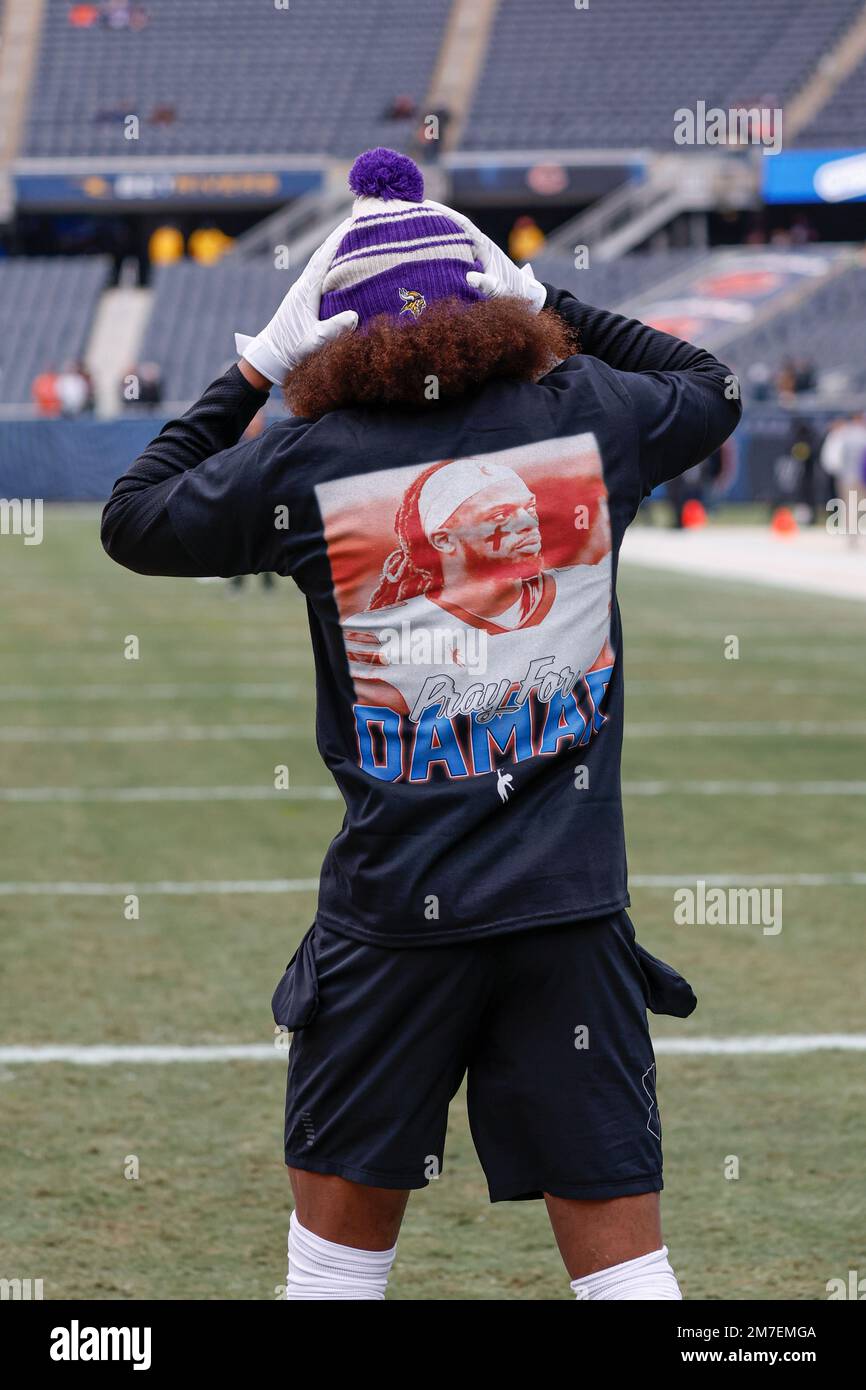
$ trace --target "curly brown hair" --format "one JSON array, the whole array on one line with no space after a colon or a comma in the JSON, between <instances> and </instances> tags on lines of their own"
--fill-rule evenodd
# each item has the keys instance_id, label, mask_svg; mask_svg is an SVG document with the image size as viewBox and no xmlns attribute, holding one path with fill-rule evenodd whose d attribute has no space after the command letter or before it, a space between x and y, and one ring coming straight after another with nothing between
<instances>
[{"instance_id":1,"label":"curly brown hair","mask_svg":"<svg viewBox=\"0 0 866 1390\"><path fill-rule=\"evenodd\" d=\"M555 312L546 309L536 315L523 300L504 297L466 304L451 298L436 301L416 321L398 321L381 314L362 331L345 334L303 360L288 378L283 392L293 414L315 420L330 411L357 406L421 409L473 393L493 379L535 381L577 350L576 335Z\"/></svg>"}]
</instances>

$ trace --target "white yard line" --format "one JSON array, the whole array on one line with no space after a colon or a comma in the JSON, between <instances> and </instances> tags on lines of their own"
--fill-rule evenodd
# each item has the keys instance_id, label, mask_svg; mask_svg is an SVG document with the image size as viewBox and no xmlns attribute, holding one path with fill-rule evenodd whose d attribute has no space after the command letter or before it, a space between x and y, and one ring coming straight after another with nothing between
<instances>
[{"instance_id":1,"label":"white yard line","mask_svg":"<svg viewBox=\"0 0 866 1390\"><path fill-rule=\"evenodd\" d=\"M319 891L319 878L309 879L180 881L165 880L142 883L137 882L21 881L0 881L0 896L35 895L79 896L123 896L127 894L173 896L278 894Z\"/></svg>"},{"instance_id":2,"label":"white yard line","mask_svg":"<svg viewBox=\"0 0 866 1390\"><path fill-rule=\"evenodd\" d=\"M290 737L312 738L312 729L304 726L281 724L178 725L157 724L130 726L68 726L57 728L35 725L0 727L0 742L54 744L223 741L276 739ZM794 737L866 737L866 721L731 721L673 721L625 724L625 738L675 737L728 738L777 736Z\"/></svg>"},{"instance_id":3,"label":"white yard line","mask_svg":"<svg viewBox=\"0 0 866 1390\"><path fill-rule=\"evenodd\" d=\"M850 721L836 721L829 717L822 721L793 721L789 720L763 721L730 720L724 721L673 721L638 723L625 722L625 738L693 736L703 738L718 737L756 737L781 736L835 737L839 736L866 737L866 720Z\"/></svg>"},{"instance_id":4,"label":"white yard line","mask_svg":"<svg viewBox=\"0 0 866 1390\"><path fill-rule=\"evenodd\" d=\"M65 1064L92 1066L147 1064L204 1063L234 1061L258 1061L286 1060L288 1050L281 1035L281 1044L143 1045L76 1045L0 1046L0 1065ZM678 1039L656 1038L653 1045L656 1055L685 1056L747 1056L794 1055L829 1050L866 1051L866 1034L838 1033L834 1034L807 1034L751 1035Z\"/></svg>"},{"instance_id":5,"label":"white yard line","mask_svg":"<svg viewBox=\"0 0 866 1390\"><path fill-rule=\"evenodd\" d=\"M0 686L0 701L24 701L74 699L86 701L109 699L129 700L140 699L178 700L187 697L196 698L241 698L246 699L267 698L282 699L299 693L313 691L313 675L307 685L296 682L263 682L253 683L205 682L104 684Z\"/></svg>"},{"instance_id":6,"label":"white yard line","mask_svg":"<svg viewBox=\"0 0 866 1390\"><path fill-rule=\"evenodd\" d=\"M120 803L292 801L299 802L342 801L341 793L335 785L290 787L281 791L266 785L241 786L220 785L216 786L160 787L81 787L73 786L0 788L0 803ZM678 795L717 796L807 797L816 796L866 796L866 781L686 781L647 780L623 782L625 795L642 796Z\"/></svg>"},{"instance_id":7,"label":"white yard line","mask_svg":"<svg viewBox=\"0 0 866 1390\"><path fill-rule=\"evenodd\" d=\"M140 1063L221 1062L236 1060L259 1061L286 1058L288 1052L271 1044L205 1045L129 1045L79 1045L0 1046L0 1065L60 1063L94 1066Z\"/></svg>"},{"instance_id":8,"label":"white yard line","mask_svg":"<svg viewBox=\"0 0 866 1390\"><path fill-rule=\"evenodd\" d=\"M666 696L698 694L740 696L744 691L791 695L800 698L817 695L851 695L859 698L863 683L853 671L848 681L833 682L805 680L772 679L756 676L747 676L738 671L729 686L724 686L719 680L711 681L704 678L642 677L628 678L627 687L630 694L658 693ZM626 654L631 657L631 649L626 645Z\"/></svg>"},{"instance_id":9,"label":"white yard line","mask_svg":"<svg viewBox=\"0 0 866 1390\"><path fill-rule=\"evenodd\" d=\"M306 879L153 881L149 882L59 881L0 881L0 896L54 895L59 896L122 896L127 894L173 896L284 894L314 892L319 889L319 878ZM700 872L661 875L631 874L628 881L633 888L679 888L700 881L709 886L788 886L793 887L866 886L866 872L808 873L758 873L750 872L717 874Z\"/></svg>"},{"instance_id":10,"label":"white yard line","mask_svg":"<svg viewBox=\"0 0 866 1390\"><path fill-rule=\"evenodd\" d=\"M182 725L157 724L126 727L116 726L82 726L68 725L59 729L34 725L0 728L0 742L9 743L68 744L91 743L183 742L273 739L302 736L312 738L312 731L305 727L278 724Z\"/></svg>"},{"instance_id":11,"label":"white yard line","mask_svg":"<svg viewBox=\"0 0 866 1390\"><path fill-rule=\"evenodd\" d=\"M723 796L731 795L742 796L866 796L866 781L805 781L801 782L769 781L627 781L622 784L626 795L647 796L673 794L680 795Z\"/></svg>"},{"instance_id":12,"label":"white yard line","mask_svg":"<svg viewBox=\"0 0 866 1390\"><path fill-rule=\"evenodd\" d=\"M107 802L119 803L162 802L258 801L281 800L304 802L313 801L341 801L342 797L337 786L298 787L279 790L269 786L222 786L87 788L68 786L55 787L0 788L0 802L34 803Z\"/></svg>"},{"instance_id":13,"label":"white yard line","mask_svg":"<svg viewBox=\"0 0 866 1390\"><path fill-rule=\"evenodd\" d=\"M795 1054L829 1050L866 1051L866 1034L806 1034L737 1036L718 1038L656 1038L653 1043L655 1052L664 1055L742 1055Z\"/></svg>"},{"instance_id":14,"label":"white yard line","mask_svg":"<svg viewBox=\"0 0 866 1390\"><path fill-rule=\"evenodd\" d=\"M866 886L866 872L854 871L833 873L749 873L717 874L701 872L689 874L629 874L629 886L644 888L678 888L700 881L709 886L734 887L761 886L819 887L834 886Z\"/></svg>"}]
</instances>

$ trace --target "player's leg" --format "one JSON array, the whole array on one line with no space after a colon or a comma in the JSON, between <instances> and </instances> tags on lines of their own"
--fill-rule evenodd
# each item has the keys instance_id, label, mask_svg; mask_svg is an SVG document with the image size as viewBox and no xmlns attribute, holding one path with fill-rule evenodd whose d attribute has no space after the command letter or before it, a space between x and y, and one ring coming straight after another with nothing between
<instances>
[{"instance_id":1,"label":"player's leg","mask_svg":"<svg viewBox=\"0 0 866 1390\"><path fill-rule=\"evenodd\" d=\"M396 1251L397 1237L409 1194L408 1190L378 1188L349 1181L338 1176L288 1168L296 1205L290 1221L286 1300L383 1300Z\"/></svg>"},{"instance_id":2,"label":"player's leg","mask_svg":"<svg viewBox=\"0 0 866 1390\"><path fill-rule=\"evenodd\" d=\"M624 1301L678 1300L681 1295L662 1240L659 1193L648 1193L598 1201L565 1199L545 1194L548 1213L557 1244L577 1298L589 1300Z\"/></svg>"},{"instance_id":3,"label":"player's leg","mask_svg":"<svg viewBox=\"0 0 866 1390\"><path fill-rule=\"evenodd\" d=\"M659 964L671 996L660 1000L648 979L625 912L606 919L523 933L497 943L491 961L495 990L469 1060L469 1111L473 1134L493 1201L546 1197L554 1232L578 1298L676 1298L680 1296L661 1239L658 1195L662 1187L661 1130L655 1096L655 1065L646 1016L649 999L657 1011L687 1011L693 995L677 973Z\"/></svg>"},{"instance_id":4,"label":"player's leg","mask_svg":"<svg viewBox=\"0 0 866 1390\"><path fill-rule=\"evenodd\" d=\"M293 1034L287 1082L285 1156L295 1196L289 1239L288 1299L383 1299L409 1190L423 1187L442 1171L448 1105L465 1072L470 1039L490 988L472 947L384 948L348 939L318 924L306 937L274 996L274 1020Z\"/></svg>"},{"instance_id":5,"label":"player's leg","mask_svg":"<svg viewBox=\"0 0 866 1390\"><path fill-rule=\"evenodd\" d=\"M335 1175L317 1173L288 1167L297 1217L304 1228L327 1240L347 1246L377 1251L387 1250L395 1245L410 1194L409 1190L382 1188L356 1183Z\"/></svg>"},{"instance_id":6,"label":"player's leg","mask_svg":"<svg viewBox=\"0 0 866 1390\"><path fill-rule=\"evenodd\" d=\"M557 1197L545 1192L547 1210L557 1245L570 1278L574 1279L644 1255L660 1248L662 1244L659 1193L650 1193L599 1200L579 1200Z\"/></svg>"}]
</instances>

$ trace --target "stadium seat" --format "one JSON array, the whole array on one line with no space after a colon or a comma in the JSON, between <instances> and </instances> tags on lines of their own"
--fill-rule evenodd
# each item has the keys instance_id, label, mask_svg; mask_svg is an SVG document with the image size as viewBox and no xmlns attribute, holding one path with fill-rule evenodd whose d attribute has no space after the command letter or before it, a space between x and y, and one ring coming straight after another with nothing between
<instances>
[{"instance_id":1,"label":"stadium seat","mask_svg":"<svg viewBox=\"0 0 866 1390\"><path fill-rule=\"evenodd\" d=\"M40 372L61 367L65 361L79 359L83 354L99 297L108 280L111 264L110 257L88 257L12 258L0 260L0 404L30 404L32 383Z\"/></svg>"},{"instance_id":2,"label":"stadium seat","mask_svg":"<svg viewBox=\"0 0 866 1390\"><path fill-rule=\"evenodd\" d=\"M68 23L66 0L46 0L41 52L30 104L25 149L27 156L128 156L320 153L351 157L363 146L405 144L413 133L413 119L388 120L383 95L405 93L420 103L425 97L451 0L429 0L422 6L405 6L394 0L330 0L326 7L309 0L294 0L285 11L258 0L147 0L148 24L142 29L76 28ZM124 139L123 117L130 113L140 117L140 139Z\"/></svg>"},{"instance_id":3,"label":"stadium seat","mask_svg":"<svg viewBox=\"0 0 866 1390\"><path fill-rule=\"evenodd\" d=\"M461 141L464 150L563 149L578 147L671 148L675 110L705 100L708 106L782 106L801 86L862 7L862 0L833 0L832 4L816 5L810 0L731 0L722 6L703 6L690 0L654 0L650 6L632 0L605 0L582 11L559 0L500 0L486 61ZM861 95L860 127L866 119Z\"/></svg>"},{"instance_id":4,"label":"stadium seat","mask_svg":"<svg viewBox=\"0 0 866 1390\"><path fill-rule=\"evenodd\" d=\"M799 135L798 143L811 147L856 146L866 144L866 59L838 86L824 107L820 109Z\"/></svg>"},{"instance_id":5,"label":"stadium seat","mask_svg":"<svg viewBox=\"0 0 866 1390\"><path fill-rule=\"evenodd\" d=\"M188 260L158 268L155 275L153 307L141 351L141 360L156 362L161 366L165 400L182 401L195 399L207 383L235 360L234 332L257 333L271 317L296 276L292 271L276 270L269 260L243 262L230 260L205 267Z\"/></svg>"}]
</instances>

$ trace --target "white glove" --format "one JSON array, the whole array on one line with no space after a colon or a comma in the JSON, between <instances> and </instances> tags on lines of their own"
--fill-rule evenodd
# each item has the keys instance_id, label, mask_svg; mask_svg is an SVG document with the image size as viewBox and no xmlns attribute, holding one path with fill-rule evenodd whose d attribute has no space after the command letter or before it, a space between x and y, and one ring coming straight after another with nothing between
<instances>
[{"instance_id":1,"label":"white glove","mask_svg":"<svg viewBox=\"0 0 866 1390\"><path fill-rule=\"evenodd\" d=\"M534 276L530 264L519 269L510 258L463 214L430 200L425 200L425 204L435 209L454 221L466 231L472 241L477 259L481 261L482 272L470 271L466 277L468 283L489 298L505 296L524 299L537 314L544 306L546 298L546 289Z\"/></svg>"},{"instance_id":2,"label":"white glove","mask_svg":"<svg viewBox=\"0 0 866 1390\"><path fill-rule=\"evenodd\" d=\"M357 326L358 315L349 309L323 321L318 318L322 291L322 283L338 246L351 224L351 219L345 219L313 254L302 273L289 290L271 321L255 338L238 333L234 336L236 351L252 366L274 384L282 384L291 370L305 357L330 341Z\"/></svg>"}]
</instances>

